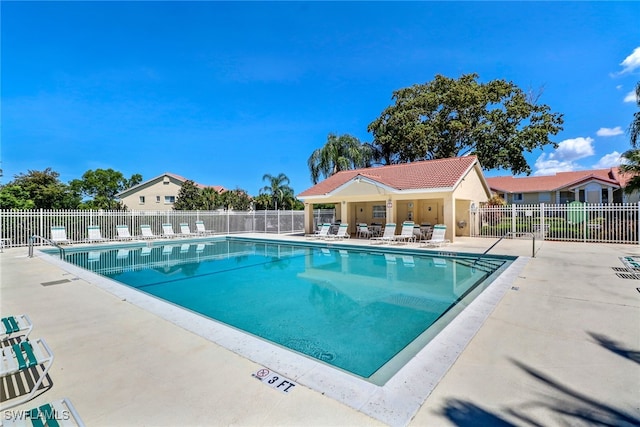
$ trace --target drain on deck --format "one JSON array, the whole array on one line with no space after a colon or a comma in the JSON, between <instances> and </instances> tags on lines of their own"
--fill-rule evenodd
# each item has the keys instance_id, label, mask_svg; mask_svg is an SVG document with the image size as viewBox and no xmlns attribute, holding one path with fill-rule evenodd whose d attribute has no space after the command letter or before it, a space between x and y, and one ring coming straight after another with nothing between
<instances>
[{"instance_id":1,"label":"drain on deck","mask_svg":"<svg viewBox=\"0 0 640 427\"><path fill-rule=\"evenodd\" d=\"M71 282L71 280L67 279L63 279L61 280L46 282L41 283L42 286L49 286L54 285Z\"/></svg>"}]
</instances>

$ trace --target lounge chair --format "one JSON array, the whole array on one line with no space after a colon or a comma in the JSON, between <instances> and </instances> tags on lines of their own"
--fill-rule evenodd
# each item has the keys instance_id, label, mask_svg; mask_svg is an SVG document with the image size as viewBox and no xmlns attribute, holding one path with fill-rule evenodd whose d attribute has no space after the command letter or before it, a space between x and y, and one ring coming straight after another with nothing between
<instances>
[{"instance_id":1,"label":"lounge chair","mask_svg":"<svg viewBox=\"0 0 640 427\"><path fill-rule=\"evenodd\" d=\"M25 341L33 328L31 320L25 313L21 315L9 316L0 319L0 341L4 341L10 338L21 336L23 336Z\"/></svg>"},{"instance_id":2,"label":"lounge chair","mask_svg":"<svg viewBox=\"0 0 640 427\"><path fill-rule=\"evenodd\" d=\"M378 237L374 237L370 239L370 243L374 243L379 242L377 243L393 242L395 239L395 235L396 223L387 223L382 236Z\"/></svg>"},{"instance_id":3,"label":"lounge chair","mask_svg":"<svg viewBox=\"0 0 640 427\"><path fill-rule=\"evenodd\" d=\"M196 233L192 233L190 230L188 223L180 223L180 235L183 236L191 236L196 235Z\"/></svg>"},{"instance_id":4,"label":"lounge chair","mask_svg":"<svg viewBox=\"0 0 640 427\"><path fill-rule=\"evenodd\" d=\"M51 226L51 241L57 244L72 244L73 242L67 238L66 232L66 228L63 226Z\"/></svg>"},{"instance_id":5,"label":"lounge chair","mask_svg":"<svg viewBox=\"0 0 640 427\"><path fill-rule=\"evenodd\" d=\"M415 242L416 238L414 234L414 227L415 225L413 221L404 221L400 235L395 235L393 241L398 242Z\"/></svg>"},{"instance_id":6,"label":"lounge chair","mask_svg":"<svg viewBox=\"0 0 640 427\"><path fill-rule=\"evenodd\" d=\"M118 240L132 240L133 238L130 233L129 229L127 225L117 225L116 227Z\"/></svg>"},{"instance_id":7,"label":"lounge chair","mask_svg":"<svg viewBox=\"0 0 640 427\"><path fill-rule=\"evenodd\" d=\"M323 223L321 227L315 232L311 234L306 234L305 237L309 239L319 238L321 239L327 237L331 228L331 224L329 223Z\"/></svg>"},{"instance_id":8,"label":"lounge chair","mask_svg":"<svg viewBox=\"0 0 640 427\"><path fill-rule=\"evenodd\" d=\"M350 238L350 234L348 232L348 223L341 223L338 228L336 234L328 234L323 238L326 239L343 239Z\"/></svg>"},{"instance_id":9,"label":"lounge chair","mask_svg":"<svg viewBox=\"0 0 640 427\"><path fill-rule=\"evenodd\" d=\"M31 388L29 392L21 396L14 397L7 401L2 402L3 409L5 410L25 402L32 399L46 377L54 359L53 353L42 338L34 340L24 341L2 348L1 356L2 358L0 365L0 376L4 383L4 378L16 374L20 377L20 373L28 371L30 373L24 375L30 379L30 374L39 376L31 387L31 381L22 381L22 378L16 378L16 380L26 386L25 382L28 382ZM30 369L42 365L41 369Z\"/></svg>"},{"instance_id":10,"label":"lounge chair","mask_svg":"<svg viewBox=\"0 0 640 427\"><path fill-rule=\"evenodd\" d=\"M199 235L210 235L215 233L215 231L213 230L208 230L205 228L204 221L200 220L195 222L196 226L196 233Z\"/></svg>"},{"instance_id":11,"label":"lounge chair","mask_svg":"<svg viewBox=\"0 0 640 427\"><path fill-rule=\"evenodd\" d=\"M446 229L446 225L442 224L436 224L433 229L433 233L432 234L431 239L421 241L421 246L426 247L433 247L440 246L447 243L450 243L450 240L446 239L445 238Z\"/></svg>"},{"instance_id":12,"label":"lounge chair","mask_svg":"<svg viewBox=\"0 0 640 427\"><path fill-rule=\"evenodd\" d=\"M2 427L9 427L42 426L85 427L84 423L71 403L67 398L65 398L40 405L39 407L24 411L16 411L13 413L7 413L2 421Z\"/></svg>"},{"instance_id":13,"label":"lounge chair","mask_svg":"<svg viewBox=\"0 0 640 427\"><path fill-rule=\"evenodd\" d=\"M140 226L142 234L140 237L143 239L154 239L159 237L157 236L152 233L151 226L147 224L144 224Z\"/></svg>"},{"instance_id":14,"label":"lounge chair","mask_svg":"<svg viewBox=\"0 0 640 427\"><path fill-rule=\"evenodd\" d=\"M88 226L88 236L87 241L90 242L103 242L109 240L107 239L102 237L100 227L98 226L90 225L92 226Z\"/></svg>"},{"instance_id":15,"label":"lounge chair","mask_svg":"<svg viewBox=\"0 0 640 427\"><path fill-rule=\"evenodd\" d=\"M163 233L163 237L172 238L174 238L178 236L173 232L172 224L170 223L163 223L162 225Z\"/></svg>"}]
</instances>

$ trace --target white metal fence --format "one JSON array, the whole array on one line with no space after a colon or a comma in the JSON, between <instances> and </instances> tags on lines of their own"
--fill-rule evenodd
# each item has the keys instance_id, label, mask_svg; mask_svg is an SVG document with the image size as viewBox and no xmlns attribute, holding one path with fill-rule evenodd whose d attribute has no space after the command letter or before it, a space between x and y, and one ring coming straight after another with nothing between
<instances>
[{"instance_id":1,"label":"white metal fence","mask_svg":"<svg viewBox=\"0 0 640 427\"><path fill-rule=\"evenodd\" d=\"M0 210L0 238L5 239L5 246L28 246L30 236L36 235L47 239L51 238L51 226L64 226L69 240L80 242L88 240L88 226L99 226L103 239L117 239L116 225L128 225L131 235L141 235L140 225L150 225L153 233L158 236L163 236L162 224L168 223L172 225L174 232L180 233L180 223L187 223L191 231L195 231L195 221L203 221L207 230L212 230L217 234L229 234L254 232L279 234L298 233L304 232L304 211L284 210L255 211L249 212L214 211L97 211L87 210ZM335 210L314 210L315 223L333 222L335 218Z\"/></svg>"},{"instance_id":2,"label":"white metal fence","mask_svg":"<svg viewBox=\"0 0 640 427\"><path fill-rule=\"evenodd\" d=\"M547 240L612 243L639 244L640 226L640 204L597 204L575 203L554 205L542 203L538 205L519 205L491 206L481 207L476 210L471 210L471 235L475 237L500 237L509 232L516 233L534 233L538 238L542 237Z\"/></svg>"}]
</instances>

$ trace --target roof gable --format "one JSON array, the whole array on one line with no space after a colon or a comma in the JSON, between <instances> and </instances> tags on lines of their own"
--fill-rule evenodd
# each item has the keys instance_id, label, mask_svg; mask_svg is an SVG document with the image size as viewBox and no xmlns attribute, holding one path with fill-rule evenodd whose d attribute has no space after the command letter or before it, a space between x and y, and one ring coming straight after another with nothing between
<instances>
[{"instance_id":1,"label":"roof gable","mask_svg":"<svg viewBox=\"0 0 640 427\"><path fill-rule=\"evenodd\" d=\"M415 190L431 190L436 189L453 190L457 185L471 169L478 165L477 156L465 156L446 159L431 160L375 167L341 171L299 194L300 198L329 195L338 191L346 185L359 179L367 180L386 187L397 192Z\"/></svg>"},{"instance_id":2,"label":"roof gable","mask_svg":"<svg viewBox=\"0 0 640 427\"><path fill-rule=\"evenodd\" d=\"M147 187L156 183L163 181L165 177L168 177L170 180L177 181L176 185L181 185L185 183L188 179L179 175L168 172L166 172L160 175L143 182L137 185L124 190L116 195L116 197L121 198L126 197L131 194L136 192L145 187ZM211 187L209 188L213 188L216 192L221 193L225 191L225 188L221 186L207 186L193 182L197 187L201 189Z\"/></svg>"},{"instance_id":3,"label":"roof gable","mask_svg":"<svg viewBox=\"0 0 640 427\"><path fill-rule=\"evenodd\" d=\"M603 169L563 172L559 172L553 175L548 175L528 177L515 177L511 176L493 177L485 178L492 190L508 193L525 193L538 192L557 191L566 188L571 188L595 180L608 185L618 187L624 185L618 180L619 175L614 172L615 167L611 169Z\"/></svg>"}]
</instances>

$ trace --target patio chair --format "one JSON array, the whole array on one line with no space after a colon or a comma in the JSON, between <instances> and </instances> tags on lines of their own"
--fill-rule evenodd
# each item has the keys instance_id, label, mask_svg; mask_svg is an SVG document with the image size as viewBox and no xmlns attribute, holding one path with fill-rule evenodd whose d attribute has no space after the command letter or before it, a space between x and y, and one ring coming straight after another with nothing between
<instances>
[{"instance_id":1,"label":"patio chair","mask_svg":"<svg viewBox=\"0 0 640 427\"><path fill-rule=\"evenodd\" d=\"M43 404L30 410L15 412L15 415L7 413L4 417L2 427L44 426L85 427L84 423L70 401L66 398Z\"/></svg>"},{"instance_id":2,"label":"patio chair","mask_svg":"<svg viewBox=\"0 0 640 427\"><path fill-rule=\"evenodd\" d=\"M180 235L183 236L191 236L196 235L196 233L192 233L188 224L189 223L180 223Z\"/></svg>"},{"instance_id":3,"label":"patio chair","mask_svg":"<svg viewBox=\"0 0 640 427\"><path fill-rule=\"evenodd\" d=\"M322 238L326 239L343 239L350 238L350 234L348 232L348 223L341 223L338 228L336 234L328 234Z\"/></svg>"},{"instance_id":4,"label":"patio chair","mask_svg":"<svg viewBox=\"0 0 640 427\"><path fill-rule=\"evenodd\" d=\"M51 226L51 241L57 244L72 244L73 242L67 238L66 232L66 228L63 226Z\"/></svg>"},{"instance_id":5,"label":"patio chair","mask_svg":"<svg viewBox=\"0 0 640 427\"><path fill-rule=\"evenodd\" d=\"M200 220L195 222L196 226L196 233L199 235L210 235L215 233L215 231L213 230L208 230L205 228L204 221Z\"/></svg>"},{"instance_id":6,"label":"patio chair","mask_svg":"<svg viewBox=\"0 0 640 427\"><path fill-rule=\"evenodd\" d=\"M394 223L389 223L385 225L383 235L378 237L374 237L370 239L370 243L373 244L377 242L381 244L387 242L393 242L395 238L395 234L396 224Z\"/></svg>"},{"instance_id":7,"label":"patio chair","mask_svg":"<svg viewBox=\"0 0 640 427\"><path fill-rule=\"evenodd\" d=\"M162 225L163 233L163 237L172 238L174 238L178 236L173 232L172 224L170 223L163 223Z\"/></svg>"},{"instance_id":8,"label":"patio chair","mask_svg":"<svg viewBox=\"0 0 640 427\"><path fill-rule=\"evenodd\" d=\"M3 348L1 353L2 359L0 366L0 377L3 382L14 380L8 376L17 376L16 381L25 387L17 387L17 390L26 391L28 382L31 391L23 395L19 395L2 402L3 409L5 410L30 400L38 390L46 377L54 359L53 353L43 339L38 339L34 340L24 341ZM33 376L35 381L31 387L31 375ZM38 366L42 366L42 369L30 369ZM20 375L24 372L25 382Z\"/></svg>"},{"instance_id":9,"label":"patio chair","mask_svg":"<svg viewBox=\"0 0 640 427\"><path fill-rule=\"evenodd\" d=\"M329 223L323 223L319 229L315 232L311 234L306 234L305 237L309 239L319 238L321 239L327 237L331 228L331 224Z\"/></svg>"},{"instance_id":10,"label":"patio chair","mask_svg":"<svg viewBox=\"0 0 640 427\"><path fill-rule=\"evenodd\" d=\"M88 226L88 236L87 241L90 242L103 242L109 240L107 239L102 237L100 227L98 226L90 225L92 226Z\"/></svg>"},{"instance_id":11,"label":"patio chair","mask_svg":"<svg viewBox=\"0 0 640 427\"><path fill-rule=\"evenodd\" d=\"M117 239L120 240L132 240L133 238L130 233L129 229L127 225L118 225L116 226L117 234Z\"/></svg>"},{"instance_id":12,"label":"patio chair","mask_svg":"<svg viewBox=\"0 0 640 427\"><path fill-rule=\"evenodd\" d=\"M371 230L369 230L368 225L365 223L360 223L362 224L358 224L357 232L356 233L356 237L361 238L368 238L372 237L373 234Z\"/></svg>"},{"instance_id":13,"label":"patio chair","mask_svg":"<svg viewBox=\"0 0 640 427\"><path fill-rule=\"evenodd\" d=\"M143 239L154 239L159 237L157 236L152 233L151 226L147 224L144 224L140 226L142 234L140 237Z\"/></svg>"},{"instance_id":14,"label":"patio chair","mask_svg":"<svg viewBox=\"0 0 640 427\"><path fill-rule=\"evenodd\" d=\"M33 328L33 325L29 317L25 313L20 315L8 316L0 319L1 324L0 327L0 341L4 342L6 340L10 338L22 336L25 341Z\"/></svg>"},{"instance_id":15,"label":"patio chair","mask_svg":"<svg viewBox=\"0 0 640 427\"><path fill-rule=\"evenodd\" d=\"M401 235L395 235L393 239L394 242L415 242L416 238L414 234L414 225L415 225L413 221L405 221L402 226Z\"/></svg>"},{"instance_id":16,"label":"patio chair","mask_svg":"<svg viewBox=\"0 0 640 427\"><path fill-rule=\"evenodd\" d=\"M450 243L449 239L445 239L446 225L442 224L437 224L433 227L433 231L431 239L421 241L422 247L432 247L441 246L444 244Z\"/></svg>"}]
</instances>

